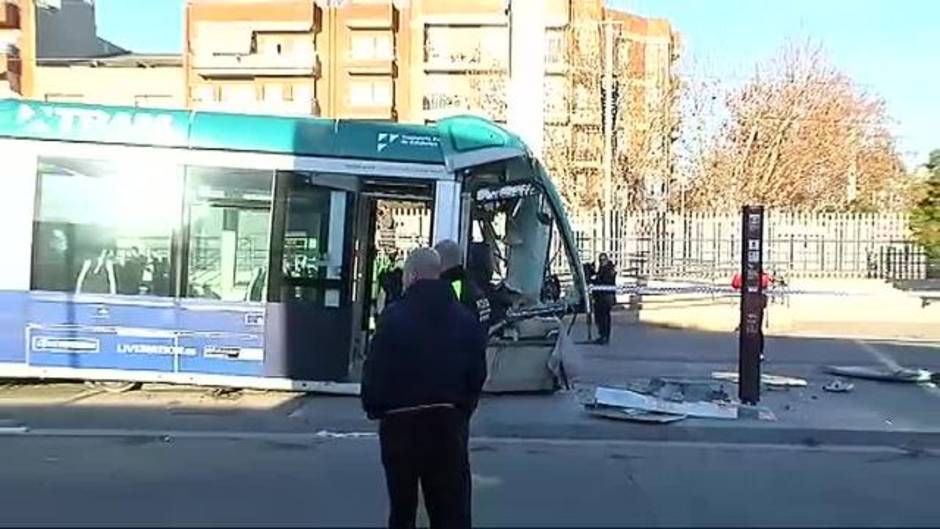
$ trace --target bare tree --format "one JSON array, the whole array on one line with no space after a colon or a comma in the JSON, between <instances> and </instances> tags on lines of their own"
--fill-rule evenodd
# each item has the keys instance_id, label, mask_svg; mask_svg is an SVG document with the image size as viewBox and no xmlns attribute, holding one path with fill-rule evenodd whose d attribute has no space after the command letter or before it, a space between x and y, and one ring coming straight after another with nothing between
<instances>
[{"instance_id":1,"label":"bare tree","mask_svg":"<svg viewBox=\"0 0 940 529\"><path fill-rule=\"evenodd\" d=\"M820 46L809 42L788 45L768 63L759 66L752 77L741 86L723 93L722 117L716 126L701 128L692 152L700 158L686 165L690 172L689 203L694 207L710 209L733 209L745 202L809 210L847 210L873 209L888 205L900 207L904 200L907 180L890 131L890 121L882 100L867 93L829 63Z\"/></svg>"}]
</instances>

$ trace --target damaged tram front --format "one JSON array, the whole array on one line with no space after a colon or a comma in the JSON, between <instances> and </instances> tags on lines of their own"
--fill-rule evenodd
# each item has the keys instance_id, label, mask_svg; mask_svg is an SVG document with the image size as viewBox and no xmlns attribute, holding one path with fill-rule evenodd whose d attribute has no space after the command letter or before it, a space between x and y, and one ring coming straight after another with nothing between
<instances>
[{"instance_id":1,"label":"damaged tram front","mask_svg":"<svg viewBox=\"0 0 940 529\"><path fill-rule=\"evenodd\" d=\"M570 229L555 191L538 161L526 155L474 168L464 174L467 233L467 266L469 275L483 285L492 310L486 391L501 392L552 390L566 382L571 370L565 371L566 352L570 349L570 331L576 314L584 307L585 294L584 281Z\"/></svg>"}]
</instances>

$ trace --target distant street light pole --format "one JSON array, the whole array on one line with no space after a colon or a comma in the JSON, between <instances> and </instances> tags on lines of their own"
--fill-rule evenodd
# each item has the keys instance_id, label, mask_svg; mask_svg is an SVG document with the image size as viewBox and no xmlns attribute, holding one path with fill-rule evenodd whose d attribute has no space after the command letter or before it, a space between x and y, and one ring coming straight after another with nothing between
<instances>
[{"instance_id":1,"label":"distant street light pole","mask_svg":"<svg viewBox=\"0 0 940 529\"><path fill-rule=\"evenodd\" d=\"M603 133L604 138L603 157L603 228L604 250L609 252L612 248L612 225L613 175L613 128L614 124L613 91L613 62L614 58L613 47L613 32L610 23L604 22L602 26L604 34L604 49L603 72L604 102Z\"/></svg>"},{"instance_id":2,"label":"distant street light pole","mask_svg":"<svg viewBox=\"0 0 940 529\"><path fill-rule=\"evenodd\" d=\"M509 5L510 17L510 74L508 110L508 124L510 129L521 137L537 157L543 156L544 130L544 114L545 40L545 0L511 0Z\"/></svg>"}]
</instances>

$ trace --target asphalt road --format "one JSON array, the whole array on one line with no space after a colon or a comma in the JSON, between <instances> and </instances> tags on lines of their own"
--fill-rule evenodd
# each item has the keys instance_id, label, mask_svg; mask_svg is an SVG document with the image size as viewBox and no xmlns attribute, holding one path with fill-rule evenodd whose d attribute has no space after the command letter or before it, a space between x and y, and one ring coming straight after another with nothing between
<instances>
[{"instance_id":1,"label":"asphalt road","mask_svg":"<svg viewBox=\"0 0 940 529\"><path fill-rule=\"evenodd\" d=\"M935 455L883 449L852 449L692 444L557 442L477 439L473 444L476 526L775 526L812 525L839 526L935 526L940 517L936 494L940 479L940 460ZM64 437L0 437L0 451L8 456L0 460L0 525L136 526L140 525L377 526L384 522L385 497L375 438L304 441L288 435L236 441L216 438L167 439L135 437L84 438Z\"/></svg>"},{"instance_id":2,"label":"asphalt road","mask_svg":"<svg viewBox=\"0 0 940 529\"><path fill-rule=\"evenodd\" d=\"M883 366L886 362L940 371L940 349L937 344L873 343L845 340L793 338L769 338L767 373L807 378L809 388L765 393L762 402L778 417L777 422L687 420L667 428L598 420L587 415L570 394L485 397L474 422L473 435L490 437L729 441L761 443L924 445L923 434L933 436L929 446L940 446L940 414L936 413L940 390L934 387L857 380L851 394L830 394L821 389L833 377L820 370L825 364ZM34 430L86 430L91 429L285 432L364 431L373 427L364 417L357 398L250 394L210 397L204 390L185 392L158 390L116 395L94 394L82 385L56 386L0 388L0 428L22 426ZM610 347L576 345L581 382L618 385L659 376L708 379L713 371L736 369L736 340L732 334L674 330L644 326L617 326Z\"/></svg>"}]
</instances>

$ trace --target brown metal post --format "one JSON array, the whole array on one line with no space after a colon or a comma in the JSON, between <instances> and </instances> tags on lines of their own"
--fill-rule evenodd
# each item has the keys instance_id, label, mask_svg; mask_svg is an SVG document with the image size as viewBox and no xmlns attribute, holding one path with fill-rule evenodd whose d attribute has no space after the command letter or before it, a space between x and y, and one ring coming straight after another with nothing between
<instances>
[{"instance_id":1,"label":"brown metal post","mask_svg":"<svg viewBox=\"0 0 940 529\"><path fill-rule=\"evenodd\" d=\"M763 332L762 327L764 307L764 295L762 291L762 270L764 210L763 206L744 206L742 211L741 294L739 336L739 398L742 403L754 405L760 401L760 360L763 350Z\"/></svg>"}]
</instances>

